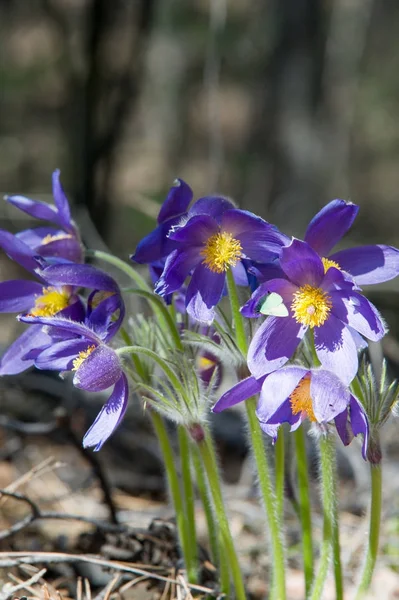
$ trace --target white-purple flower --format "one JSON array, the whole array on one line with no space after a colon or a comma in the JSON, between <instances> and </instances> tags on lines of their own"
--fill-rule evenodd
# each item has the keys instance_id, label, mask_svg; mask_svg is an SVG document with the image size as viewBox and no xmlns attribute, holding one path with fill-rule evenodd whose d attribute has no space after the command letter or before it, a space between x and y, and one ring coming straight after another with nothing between
<instances>
[{"instance_id":1,"label":"white-purple flower","mask_svg":"<svg viewBox=\"0 0 399 600\"><path fill-rule=\"evenodd\" d=\"M284 277L277 277L260 285L251 298L241 309L242 314L248 317L260 317L263 303L270 293L279 294L289 316L268 316L256 332L249 347L248 364L251 373L257 378L279 369L291 358L299 344L309 329L313 331L315 348L318 359L324 368L336 373L344 383L349 384L356 375L358 367L358 348L361 343L361 336L373 341L379 341L385 334L385 326L377 310L360 292L353 282L349 281L338 268L328 265L320 257L307 243L294 239L290 245L283 247L280 256L280 266Z\"/></svg>"},{"instance_id":2,"label":"white-purple flower","mask_svg":"<svg viewBox=\"0 0 399 600\"><path fill-rule=\"evenodd\" d=\"M55 206L19 195L6 196L5 200L24 212L35 218L55 224L58 228L47 226L24 230L16 234L17 238L30 247L35 254L48 258L78 262L83 262L83 250L78 229L72 219L68 201L60 181L60 172L57 168L52 175L52 183Z\"/></svg>"},{"instance_id":3,"label":"white-purple flower","mask_svg":"<svg viewBox=\"0 0 399 600\"><path fill-rule=\"evenodd\" d=\"M354 435L363 434L362 454L366 460L369 429L368 421L364 409L358 400L335 374L326 370L317 368L313 369L293 365L281 369L261 378L250 377L240 382L224 394L213 408L213 412L219 412L255 395L260 393L256 413L262 429L269 435L276 439L278 427L283 423L289 423L292 431L298 428L305 418L323 427L334 420L338 432L344 444L348 446Z\"/></svg>"},{"instance_id":4,"label":"white-purple flower","mask_svg":"<svg viewBox=\"0 0 399 600\"><path fill-rule=\"evenodd\" d=\"M399 250L393 247L385 245L369 245L351 248L332 253L332 249L350 229L360 208L352 203L337 199L327 204L310 222L305 235L305 241L322 257L333 263L342 270L350 274L357 285L377 284L395 278L399 273Z\"/></svg>"}]
</instances>

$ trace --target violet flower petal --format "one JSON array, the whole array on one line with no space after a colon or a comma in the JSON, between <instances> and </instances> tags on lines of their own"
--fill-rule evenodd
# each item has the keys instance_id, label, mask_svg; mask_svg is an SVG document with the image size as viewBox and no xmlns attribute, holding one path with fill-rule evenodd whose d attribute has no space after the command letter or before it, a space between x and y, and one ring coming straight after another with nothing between
<instances>
[{"instance_id":1,"label":"violet flower petal","mask_svg":"<svg viewBox=\"0 0 399 600\"><path fill-rule=\"evenodd\" d=\"M187 289L186 298L186 308L189 315L197 321L207 323L211 323L215 316L214 308L218 303L222 296L225 284L225 273L216 273L211 271L208 267L203 264L199 264L195 269Z\"/></svg>"},{"instance_id":2,"label":"violet flower petal","mask_svg":"<svg viewBox=\"0 0 399 600\"><path fill-rule=\"evenodd\" d=\"M201 260L197 247L196 247L185 250L176 250L171 253L166 260L164 270L156 285L155 290L156 293L164 297L180 289L183 285L187 277L191 271Z\"/></svg>"},{"instance_id":3,"label":"violet flower petal","mask_svg":"<svg viewBox=\"0 0 399 600\"><path fill-rule=\"evenodd\" d=\"M166 199L162 205L158 217L158 223L162 223L170 219L186 212L193 196L192 188L181 179L176 179L169 191Z\"/></svg>"},{"instance_id":4,"label":"violet flower petal","mask_svg":"<svg viewBox=\"0 0 399 600\"><path fill-rule=\"evenodd\" d=\"M169 235L169 239L184 244L191 247L194 246L199 246L198 253L208 240L208 239L219 232L219 228L215 219L207 215L200 215L192 217L184 226L171 231Z\"/></svg>"},{"instance_id":5,"label":"violet flower petal","mask_svg":"<svg viewBox=\"0 0 399 600\"><path fill-rule=\"evenodd\" d=\"M48 236L52 236L65 235L65 231L51 227L36 227L38 228L27 229L19 232L15 234L15 238L16 237L27 245L33 250L36 251L37 248L42 245L43 239Z\"/></svg>"},{"instance_id":6,"label":"violet flower petal","mask_svg":"<svg viewBox=\"0 0 399 600\"><path fill-rule=\"evenodd\" d=\"M369 438L369 425L368 420L363 407L356 397L351 395L350 404L350 420L352 429L355 436L363 434L362 453L364 460L367 460L367 450Z\"/></svg>"},{"instance_id":7,"label":"violet flower petal","mask_svg":"<svg viewBox=\"0 0 399 600\"><path fill-rule=\"evenodd\" d=\"M253 377L249 377L243 380L242 380L222 395L221 397L212 408L212 412L218 413L239 403L255 395L260 392L264 378L256 379Z\"/></svg>"},{"instance_id":8,"label":"violet flower petal","mask_svg":"<svg viewBox=\"0 0 399 600\"><path fill-rule=\"evenodd\" d=\"M257 378L276 370L282 366L291 358L299 343L307 331L307 328L297 323L291 318L268 317L255 334L249 347L248 356L248 366L252 374Z\"/></svg>"},{"instance_id":9,"label":"violet flower petal","mask_svg":"<svg viewBox=\"0 0 399 600\"><path fill-rule=\"evenodd\" d=\"M329 317L321 327L314 327L314 333L315 347L318 358L324 368L335 373L345 384L349 385L357 373L358 367L358 360L356 344L351 333L340 320L333 315L331 313Z\"/></svg>"},{"instance_id":10,"label":"violet flower petal","mask_svg":"<svg viewBox=\"0 0 399 600\"><path fill-rule=\"evenodd\" d=\"M73 366L73 362L77 357L79 353L84 351L88 348L89 344L87 340L77 339L70 339L51 344L38 355L35 361L35 365L38 369L45 370L70 371Z\"/></svg>"},{"instance_id":11,"label":"violet flower petal","mask_svg":"<svg viewBox=\"0 0 399 600\"><path fill-rule=\"evenodd\" d=\"M75 231L72 221L69 204L60 180L60 170L56 169L52 175L52 188L55 204L58 210L58 222L62 228L66 231L73 232Z\"/></svg>"},{"instance_id":12,"label":"violet flower petal","mask_svg":"<svg viewBox=\"0 0 399 600\"><path fill-rule=\"evenodd\" d=\"M172 227L180 222L180 217L175 217L162 223L141 240L137 246L135 253L130 256L130 259L140 264L152 263L160 260L172 252L176 247L176 243L171 240L167 237Z\"/></svg>"},{"instance_id":13,"label":"violet flower petal","mask_svg":"<svg viewBox=\"0 0 399 600\"><path fill-rule=\"evenodd\" d=\"M86 433L83 440L83 445L85 448L95 446L95 451L99 451L107 439L111 436L122 420L125 414L128 404L129 392L127 378L123 372L116 383L113 392L103 407L92 425Z\"/></svg>"},{"instance_id":14,"label":"violet flower petal","mask_svg":"<svg viewBox=\"0 0 399 600\"><path fill-rule=\"evenodd\" d=\"M42 285L36 282L27 280L7 280L9 281L0 282L0 313L9 312L17 312L29 310L35 303L35 299L42 294Z\"/></svg>"},{"instance_id":15,"label":"violet flower petal","mask_svg":"<svg viewBox=\"0 0 399 600\"><path fill-rule=\"evenodd\" d=\"M5 198L8 202L24 212L38 219L44 220L59 224L58 215L56 209L51 205L47 203L30 199L20 195L5 196Z\"/></svg>"},{"instance_id":16,"label":"violet flower petal","mask_svg":"<svg viewBox=\"0 0 399 600\"><path fill-rule=\"evenodd\" d=\"M82 287L120 293L119 286L113 278L104 272L90 265L84 264L77 264L65 263L61 264L52 265L40 271L40 275L49 283L54 286L61 285L70 285L78 287Z\"/></svg>"},{"instance_id":17,"label":"violet flower petal","mask_svg":"<svg viewBox=\"0 0 399 600\"><path fill-rule=\"evenodd\" d=\"M37 253L45 258L50 258L52 257L66 260L75 263L81 263L83 259L83 251L80 242L74 237L63 238L58 239L39 246L35 249Z\"/></svg>"},{"instance_id":18,"label":"violet flower petal","mask_svg":"<svg viewBox=\"0 0 399 600\"><path fill-rule=\"evenodd\" d=\"M105 345L100 345L85 359L76 371L74 377L73 382L76 387L90 391L100 391L105 389L116 383L122 373L121 364L118 356L113 349Z\"/></svg>"},{"instance_id":19,"label":"violet flower petal","mask_svg":"<svg viewBox=\"0 0 399 600\"><path fill-rule=\"evenodd\" d=\"M368 246L355 247L334 253L330 258L338 263L342 269L350 274L358 285L376 284L390 280L396 277L399 273L399 250L393 247L384 245L370 245Z\"/></svg>"},{"instance_id":20,"label":"violet flower petal","mask_svg":"<svg viewBox=\"0 0 399 600\"><path fill-rule=\"evenodd\" d=\"M329 203L313 217L307 229L305 236L305 241L317 252L322 256L326 257L334 246L339 242L352 225L356 217L359 210L358 206L340 199L336 199Z\"/></svg>"},{"instance_id":21,"label":"violet flower petal","mask_svg":"<svg viewBox=\"0 0 399 600\"><path fill-rule=\"evenodd\" d=\"M40 262L38 261L38 257L34 251L27 245L15 236L7 231L0 229L0 246L10 258L22 266L28 271L33 272L40 266Z\"/></svg>"},{"instance_id":22,"label":"violet flower petal","mask_svg":"<svg viewBox=\"0 0 399 600\"><path fill-rule=\"evenodd\" d=\"M289 279L298 286L309 285L319 287L324 277L324 268L320 257L309 245L302 241L294 238L290 245L283 247L281 251L280 262L281 267Z\"/></svg>"},{"instance_id":23,"label":"violet flower petal","mask_svg":"<svg viewBox=\"0 0 399 600\"><path fill-rule=\"evenodd\" d=\"M319 423L328 423L344 410L348 406L350 399L350 393L347 387L332 372L322 369L313 369L310 384L310 393L312 400L313 410L316 418Z\"/></svg>"},{"instance_id":24,"label":"violet flower petal","mask_svg":"<svg viewBox=\"0 0 399 600\"><path fill-rule=\"evenodd\" d=\"M386 328L379 313L372 303L367 300L364 296L355 292L351 292L350 295L345 292L336 291L330 294L332 302L332 313L343 322L371 341L378 341L386 334Z\"/></svg>"},{"instance_id":25,"label":"violet flower petal","mask_svg":"<svg viewBox=\"0 0 399 600\"><path fill-rule=\"evenodd\" d=\"M0 363L0 376L5 375L12 375L20 373L34 365L34 359L27 360L24 358L31 349L44 348L46 345L51 344L51 339L42 329L42 325L32 325L10 345L1 358Z\"/></svg>"},{"instance_id":26,"label":"violet flower petal","mask_svg":"<svg viewBox=\"0 0 399 600\"><path fill-rule=\"evenodd\" d=\"M267 376L263 384L256 412L258 419L264 422L268 422L286 401L302 379L309 373L308 369L296 366L289 366L276 371Z\"/></svg>"},{"instance_id":27,"label":"violet flower petal","mask_svg":"<svg viewBox=\"0 0 399 600\"><path fill-rule=\"evenodd\" d=\"M49 328L54 328L66 331L70 337L77 336L82 336L96 345L100 344L102 340L93 330L84 323L76 322L68 318L60 316L49 317L41 316L20 315L16 318L23 322L33 324L39 324L47 326Z\"/></svg>"},{"instance_id":28,"label":"violet flower petal","mask_svg":"<svg viewBox=\"0 0 399 600\"><path fill-rule=\"evenodd\" d=\"M220 224L222 215L225 211L230 209L235 208L232 202L226 198L219 196L208 196L198 199L192 206L188 212L188 216L190 219L194 216L199 215L207 215L214 218Z\"/></svg>"}]
</instances>

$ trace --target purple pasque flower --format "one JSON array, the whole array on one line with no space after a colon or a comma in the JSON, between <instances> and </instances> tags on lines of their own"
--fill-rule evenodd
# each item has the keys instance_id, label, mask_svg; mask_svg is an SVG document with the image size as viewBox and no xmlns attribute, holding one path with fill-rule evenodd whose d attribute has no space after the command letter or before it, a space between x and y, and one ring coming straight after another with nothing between
<instances>
[{"instance_id":1,"label":"purple pasque flower","mask_svg":"<svg viewBox=\"0 0 399 600\"><path fill-rule=\"evenodd\" d=\"M92 392L102 391L114 385L113 391L92 425L84 436L83 445L87 447L95 446L95 450L99 450L120 423L127 409L129 393L127 378L123 371L119 355L106 343L110 340L109 323L111 317L117 306L117 299L115 295L108 297L92 310L85 323L78 323L62 317L26 317L25 321L44 326L53 343L42 351L35 359L35 366L40 369L45 369L65 372L70 371L74 372L73 382L76 387Z\"/></svg>"},{"instance_id":2,"label":"purple pasque flower","mask_svg":"<svg viewBox=\"0 0 399 600\"><path fill-rule=\"evenodd\" d=\"M52 183L55 206L18 195L5 196L5 200L26 213L38 219L51 222L58 226L57 228L47 226L30 229L17 233L16 237L27 245L37 254L43 257L61 259L77 262L83 262L83 250L78 229L72 219L68 201L60 181L60 172L57 168L52 175Z\"/></svg>"},{"instance_id":3,"label":"purple pasque flower","mask_svg":"<svg viewBox=\"0 0 399 600\"><path fill-rule=\"evenodd\" d=\"M295 365L285 367L258 379L250 377L240 382L222 396L213 408L213 412L220 412L260 392L256 413L262 429L276 440L278 427L283 423L290 423L292 432L298 428L306 418L322 427L334 420L338 432L344 444L348 446L354 435L363 434L363 441L362 452L365 460L368 441L369 429L368 421L362 405L338 377L334 373L318 368L310 369Z\"/></svg>"},{"instance_id":4,"label":"purple pasque flower","mask_svg":"<svg viewBox=\"0 0 399 600\"><path fill-rule=\"evenodd\" d=\"M118 285L110 276L89 265L67 263L41 268L32 256L32 251L19 240L8 234L11 245L9 249L17 260L37 276L38 281L24 280L5 281L0 283L0 312L22 312L18 320L25 322L32 322L32 318L57 316L83 322L86 315L86 310L77 291L83 287L95 290L89 296L87 312L89 315L97 304L101 304L107 296L113 297L115 306L108 323L110 337L117 331L124 317L125 309ZM40 324L35 323L27 330L7 349L0 362L0 375L9 375L19 373L33 366L36 355L51 342Z\"/></svg>"},{"instance_id":5,"label":"purple pasque flower","mask_svg":"<svg viewBox=\"0 0 399 600\"><path fill-rule=\"evenodd\" d=\"M385 326L376 308L360 293L354 283L346 279L339 269L332 267L325 268L321 258L307 243L295 239L287 246L283 247L280 256L280 266L285 278L278 277L261 284L241 310L243 315L249 317L260 317L263 304L270 293L280 296L289 316L268 316L254 335L249 348L248 357L248 365L251 372L257 378L274 371L284 365L293 355L297 347L309 329L313 332L315 349L320 363L325 369L335 372L345 384L349 384L355 376L358 368L358 357L359 335L373 341L379 341L385 334Z\"/></svg>"},{"instance_id":6,"label":"purple pasque flower","mask_svg":"<svg viewBox=\"0 0 399 600\"><path fill-rule=\"evenodd\" d=\"M186 223L172 229L168 237L177 244L176 249L167 257L164 270L154 291L164 297L180 289L187 277L191 275L186 294L186 309L190 316L200 322L211 323L215 315L214 307L218 304L225 290L226 276L227 270L232 269L236 283L248 286L248 276L244 264L246 260L264 263L275 258L288 238L282 234L273 226L250 212L238 209L227 199L215 197L199 199L189 211Z\"/></svg>"},{"instance_id":7,"label":"purple pasque flower","mask_svg":"<svg viewBox=\"0 0 399 600\"><path fill-rule=\"evenodd\" d=\"M135 253L131 255L131 259L141 264L155 264L157 268L162 264L162 271L164 264L163 260L174 249L176 245L172 240L168 238L168 234L172 227L186 217L188 208L193 196L191 188L182 179L176 179L167 196L161 208L157 219L158 225L155 230L146 236L138 245Z\"/></svg>"},{"instance_id":8,"label":"purple pasque flower","mask_svg":"<svg viewBox=\"0 0 399 600\"><path fill-rule=\"evenodd\" d=\"M334 246L338 243L351 227L359 210L359 206L336 198L328 204L311 220L305 235L305 241L322 257L326 266L334 266L350 274L357 285L374 284L390 280L397 276L399 272L399 250L393 247L385 245L370 245L350 248L330 254Z\"/></svg>"}]
</instances>

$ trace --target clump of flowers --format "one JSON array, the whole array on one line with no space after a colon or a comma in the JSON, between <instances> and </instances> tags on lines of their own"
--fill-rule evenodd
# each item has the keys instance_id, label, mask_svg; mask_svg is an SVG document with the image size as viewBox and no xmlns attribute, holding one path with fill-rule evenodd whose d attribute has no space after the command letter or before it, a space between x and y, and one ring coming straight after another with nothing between
<instances>
[{"instance_id":1,"label":"clump of flowers","mask_svg":"<svg viewBox=\"0 0 399 600\"><path fill-rule=\"evenodd\" d=\"M270 223L221 196L207 196L192 202L193 192L183 180L176 180L161 208L156 228L140 242L131 258L137 264L148 265L151 285L131 266L113 256L90 250L90 255L116 265L131 276L134 286L122 292L116 280L104 271L85 263L85 252L57 171L53 173L54 206L21 196L6 196L6 201L46 224L14 234L0 229L0 248L28 272L28 278L0 282L0 312L13 312L27 328L0 358L0 375L17 374L33 366L72 374L74 386L90 392L112 390L82 443L98 451L120 425L128 408L130 388L150 415L163 452L170 490L176 512L180 539L189 581L198 579L193 502L192 463L206 512L214 560L221 570L222 592L230 598L230 577L239 600L247 596L224 507L209 423L213 413L244 403L249 425L248 429L270 532L275 597L285 600L285 567L282 517L284 466L280 451L284 446L284 430L287 423L296 440L306 595L313 600L320 597L333 551L337 592L342 586L338 539L338 517L335 498L334 431L347 447L354 437L361 436L363 458L372 463L372 524L368 552L360 587L363 592L369 585L376 558L380 513L381 457L378 431L396 406L397 385L386 381L386 369L379 389L364 357L359 372L359 355L370 341L379 342L388 330L376 307L365 296L360 285L381 283L399 274L399 250L385 245L365 246L331 252L354 222L359 207L341 200L333 200L311 220L303 241L287 236ZM325 520L319 571L314 575L311 526L304 437L308 428L317 433L320 449L321 486ZM152 315L126 315L124 294L133 293L151 306ZM163 418L174 421L178 433L182 479L181 483ZM280 449L275 458L276 484L270 474L262 434L269 436ZM236 373L237 383L220 396L219 390L225 373Z\"/></svg>"}]
</instances>

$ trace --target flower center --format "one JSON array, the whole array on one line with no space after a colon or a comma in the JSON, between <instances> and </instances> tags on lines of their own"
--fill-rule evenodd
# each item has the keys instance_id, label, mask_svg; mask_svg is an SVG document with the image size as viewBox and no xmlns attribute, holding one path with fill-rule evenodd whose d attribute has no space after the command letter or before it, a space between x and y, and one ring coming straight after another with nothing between
<instances>
[{"instance_id":1,"label":"flower center","mask_svg":"<svg viewBox=\"0 0 399 600\"><path fill-rule=\"evenodd\" d=\"M241 257L242 247L240 241L234 238L230 233L224 232L219 232L208 239L200 254L204 257L203 263L212 271L218 273L222 273L228 270L228 268L237 264Z\"/></svg>"},{"instance_id":2,"label":"flower center","mask_svg":"<svg viewBox=\"0 0 399 600\"><path fill-rule=\"evenodd\" d=\"M205 371L211 368L216 366L216 361L211 359L204 356L201 356L197 358L197 368L201 371Z\"/></svg>"},{"instance_id":3,"label":"flower center","mask_svg":"<svg viewBox=\"0 0 399 600\"><path fill-rule=\"evenodd\" d=\"M293 301L291 305L291 310L293 311L295 320L303 325L308 326L312 328L323 325L327 319L331 310L332 304L330 297L322 289L313 287L309 285L305 285L293 294Z\"/></svg>"},{"instance_id":4,"label":"flower center","mask_svg":"<svg viewBox=\"0 0 399 600\"><path fill-rule=\"evenodd\" d=\"M63 287L60 291L53 287L43 288L43 295L36 298L35 305L30 312L30 316L39 316L50 317L54 315L67 307L69 303L70 295Z\"/></svg>"},{"instance_id":5,"label":"flower center","mask_svg":"<svg viewBox=\"0 0 399 600\"><path fill-rule=\"evenodd\" d=\"M82 364L95 349L97 347L94 345L90 345L86 350L79 352L78 356L73 360L73 366L72 371L77 371L78 369Z\"/></svg>"},{"instance_id":6,"label":"flower center","mask_svg":"<svg viewBox=\"0 0 399 600\"><path fill-rule=\"evenodd\" d=\"M41 245L46 245L52 242L61 240L66 239L71 239L72 235L64 233L60 233L60 234L53 235L49 234L42 239Z\"/></svg>"},{"instance_id":7,"label":"flower center","mask_svg":"<svg viewBox=\"0 0 399 600\"><path fill-rule=\"evenodd\" d=\"M313 422L317 422L313 409L312 401L310 395L310 376L308 375L302 379L293 391L290 396L290 402L293 414L305 413L309 420Z\"/></svg>"},{"instance_id":8,"label":"flower center","mask_svg":"<svg viewBox=\"0 0 399 600\"><path fill-rule=\"evenodd\" d=\"M327 258L322 257L321 259L324 267L324 273L326 274L329 269L333 267L339 270L341 270L340 265L335 261L331 260Z\"/></svg>"}]
</instances>

